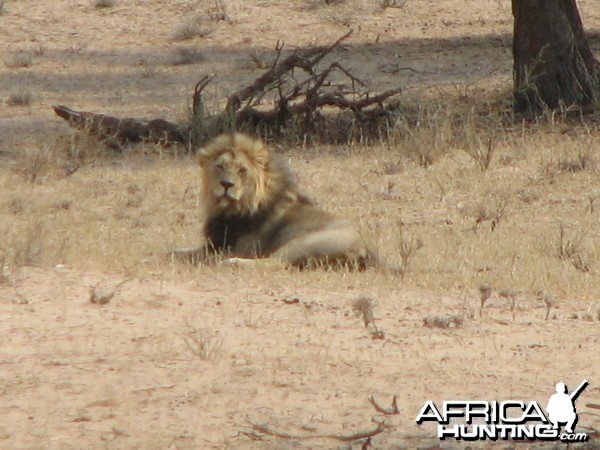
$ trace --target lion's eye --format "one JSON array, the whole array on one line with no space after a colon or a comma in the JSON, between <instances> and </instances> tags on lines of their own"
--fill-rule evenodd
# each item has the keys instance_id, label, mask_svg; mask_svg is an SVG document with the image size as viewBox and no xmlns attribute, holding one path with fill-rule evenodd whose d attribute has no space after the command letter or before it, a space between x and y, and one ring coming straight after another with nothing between
<instances>
[{"instance_id":1,"label":"lion's eye","mask_svg":"<svg viewBox=\"0 0 600 450\"><path fill-rule=\"evenodd\" d=\"M247 173L248 169L244 167L240 167L239 169L239 173L242 174L243 174Z\"/></svg>"},{"instance_id":2,"label":"lion's eye","mask_svg":"<svg viewBox=\"0 0 600 450\"><path fill-rule=\"evenodd\" d=\"M224 167L223 163L220 163L216 165L216 168L221 171L225 168Z\"/></svg>"}]
</instances>

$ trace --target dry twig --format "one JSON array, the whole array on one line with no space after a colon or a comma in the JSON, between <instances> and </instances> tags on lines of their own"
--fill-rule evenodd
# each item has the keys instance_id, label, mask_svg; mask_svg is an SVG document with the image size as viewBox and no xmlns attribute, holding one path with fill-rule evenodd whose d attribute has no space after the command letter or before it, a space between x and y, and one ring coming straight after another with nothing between
<instances>
[{"instance_id":1,"label":"dry twig","mask_svg":"<svg viewBox=\"0 0 600 450\"><path fill-rule=\"evenodd\" d=\"M299 440L316 439L331 439L344 442L348 442L357 440L370 438L383 432L385 428L385 423L378 423L376 428L368 431L361 431L351 434L338 434L334 433L320 434L296 434L285 431L273 429L270 426L249 422L252 429L261 433L284 439L295 439Z\"/></svg>"},{"instance_id":2,"label":"dry twig","mask_svg":"<svg viewBox=\"0 0 600 450\"><path fill-rule=\"evenodd\" d=\"M384 407L378 404L373 396L369 396L368 398L369 402L373 405L376 410L381 413L387 415L392 415L399 414L399 409L397 403L397 397L393 396L391 407Z\"/></svg>"}]
</instances>

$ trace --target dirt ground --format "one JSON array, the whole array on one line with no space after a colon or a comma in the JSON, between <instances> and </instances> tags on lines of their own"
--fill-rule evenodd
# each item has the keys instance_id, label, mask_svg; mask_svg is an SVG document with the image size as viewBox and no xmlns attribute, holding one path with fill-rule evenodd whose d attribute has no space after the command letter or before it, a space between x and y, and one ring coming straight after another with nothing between
<instances>
[{"instance_id":1,"label":"dirt ground","mask_svg":"<svg viewBox=\"0 0 600 450\"><path fill-rule=\"evenodd\" d=\"M374 92L401 86L407 97L420 95L456 105L496 98L510 90L512 73L510 2L475 0L409 0L398 8L382 8L380 1L197 1L119 0L101 9L94 0L7 0L0 6L0 236L0 449L137 448L212 448L216 449L361 448L366 439L342 439L381 427L370 443L373 448L464 448L464 442L438 441L435 427L414 422L426 400L534 400L545 406L559 380L573 388L586 378L590 384L577 400L578 426L597 442L600 428L600 207L600 131L597 122L568 128L554 121L533 131L516 126L500 136L491 169L483 173L469 156L466 143L457 140L432 166L424 167L405 155L413 146L447 145L443 120L395 145L307 148L279 145L303 187L327 209L356 221L372 237L389 265L399 265L402 248L422 241L403 277L378 268L361 273L222 267L182 267L156 257L173 247L197 244L200 227L198 174L194 158L149 147L105 157L102 144L87 140L53 115L51 104L119 115L184 120L194 84L206 73L217 73L209 99L215 107L234 89L260 75L256 60L268 60L278 39L291 49L332 42L351 28L355 32L334 55ZM600 55L600 11L595 0L580 0L579 7L595 53ZM371 300L377 332L354 311L359 299ZM73 173L65 173L66 155L96 151ZM387 408L396 395L399 414L383 414L368 401L370 396ZM512 442L469 443L474 447L512 448ZM14 105L11 98L24 91L32 97L25 105ZM181 39L190 19L199 29L188 39ZM489 226L489 211L499 213L497 228ZM483 304L480 290L490 284L491 297ZM455 317L460 323L445 329L443 322ZM520 445L540 449L540 442Z\"/></svg>"}]
</instances>

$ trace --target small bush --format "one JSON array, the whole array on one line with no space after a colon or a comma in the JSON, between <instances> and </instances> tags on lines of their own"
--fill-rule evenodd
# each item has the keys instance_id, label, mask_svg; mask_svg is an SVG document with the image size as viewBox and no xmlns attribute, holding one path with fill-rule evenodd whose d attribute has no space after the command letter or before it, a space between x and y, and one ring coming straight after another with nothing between
<instances>
[{"instance_id":1,"label":"small bush","mask_svg":"<svg viewBox=\"0 0 600 450\"><path fill-rule=\"evenodd\" d=\"M22 68L31 67L33 64L33 57L31 53L23 51L17 52L9 55L4 59L4 63L7 68Z\"/></svg>"},{"instance_id":2,"label":"small bush","mask_svg":"<svg viewBox=\"0 0 600 450\"><path fill-rule=\"evenodd\" d=\"M177 41L181 41L188 40L198 37L205 38L213 32L213 28L203 23L199 17L195 17L190 19L184 23L177 27L173 35L173 39Z\"/></svg>"},{"instance_id":3,"label":"small bush","mask_svg":"<svg viewBox=\"0 0 600 450\"><path fill-rule=\"evenodd\" d=\"M578 271L586 273L590 271L590 266L582 251L583 246L582 243L582 237L578 235L571 238L566 237L565 226L561 223L559 226L559 230L557 243L555 251L555 256L561 260L568 262Z\"/></svg>"},{"instance_id":4,"label":"small bush","mask_svg":"<svg viewBox=\"0 0 600 450\"><path fill-rule=\"evenodd\" d=\"M7 104L10 106L26 106L30 104L33 96L30 90L24 85L16 85L12 90L7 100Z\"/></svg>"}]
</instances>

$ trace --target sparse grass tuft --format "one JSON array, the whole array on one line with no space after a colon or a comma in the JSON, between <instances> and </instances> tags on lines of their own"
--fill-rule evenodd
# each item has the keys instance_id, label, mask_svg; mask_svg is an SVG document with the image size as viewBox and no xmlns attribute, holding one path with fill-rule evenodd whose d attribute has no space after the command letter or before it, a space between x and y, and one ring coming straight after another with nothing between
<instances>
[{"instance_id":1,"label":"sparse grass tuft","mask_svg":"<svg viewBox=\"0 0 600 450\"><path fill-rule=\"evenodd\" d=\"M269 68L271 66L272 62L267 60L262 56L259 53L256 49L254 49L248 53L250 59L254 64L255 67L262 70Z\"/></svg>"},{"instance_id":2,"label":"sparse grass tuft","mask_svg":"<svg viewBox=\"0 0 600 450\"><path fill-rule=\"evenodd\" d=\"M577 173L593 167L594 163L594 159L590 152L586 152L580 151L575 158L565 158L560 160L557 164L557 169L563 172Z\"/></svg>"},{"instance_id":3,"label":"sparse grass tuft","mask_svg":"<svg viewBox=\"0 0 600 450\"><path fill-rule=\"evenodd\" d=\"M198 49L191 47L178 47L175 51L175 57L174 55L173 65L189 65L198 63L204 60L204 56Z\"/></svg>"},{"instance_id":4,"label":"sparse grass tuft","mask_svg":"<svg viewBox=\"0 0 600 450\"><path fill-rule=\"evenodd\" d=\"M34 221L29 224L17 234L13 235L13 241L11 246L13 263L17 266L32 266L40 264L46 251L47 229L40 221Z\"/></svg>"},{"instance_id":5,"label":"sparse grass tuft","mask_svg":"<svg viewBox=\"0 0 600 450\"><path fill-rule=\"evenodd\" d=\"M203 329L197 328L188 324L188 329L184 335L184 342L186 346L191 352L202 360L213 359L221 352L223 341L218 335L218 333L208 329Z\"/></svg>"},{"instance_id":6,"label":"sparse grass tuft","mask_svg":"<svg viewBox=\"0 0 600 450\"><path fill-rule=\"evenodd\" d=\"M214 30L212 26L205 24L202 20L200 16L196 16L187 20L187 21L178 26L173 35L173 39L177 41L181 41L188 40L198 37L204 38L210 35Z\"/></svg>"},{"instance_id":7,"label":"sparse grass tuft","mask_svg":"<svg viewBox=\"0 0 600 450\"><path fill-rule=\"evenodd\" d=\"M590 268L587 258L582 255L582 236L576 236L569 238L566 236L564 224L559 224L559 230L557 244L555 254L556 257L563 261L569 262L575 269L581 272L589 272Z\"/></svg>"},{"instance_id":8,"label":"sparse grass tuft","mask_svg":"<svg viewBox=\"0 0 600 450\"><path fill-rule=\"evenodd\" d=\"M94 0L94 7L98 9L109 8L110 8L116 5L117 1L118 0Z\"/></svg>"},{"instance_id":9,"label":"sparse grass tuft","mask_svg":"<svg viewBox=\"0 0 600 450\"><path fill-rule=\"evenodd\" d=\"M21 51L10 54L4 58L4 63L6 67L11 69L16 68L24 68L31 67L34 61L31 53L26 51Z\"/></svg>"},{"instance_id":10,"label":"sparse grass tuft","mask_svg":"<svg viewBox=\"0 0 600 450\"><path fill-rule=\"evenodd\" d=\"M379 2L381 7L384 9L389 8L403 8L408 0L380 0Z\"/></svg>"},{"instance_id":11,"label":"sparse grass tuft","mask_svg":"<svg viewBox=\"0 0 600 450\"><path fill-rule=\"evenodd\" d=\"M48 146L43 144L36 148L26 148L18 154L19 158L18 164L14 167L14 171L18 173L28 182L33 184L41 180L41 178L52 170L52 165L54 153Z\"/></svg>"},{"instance_id":12,"label":"sparse grass tuft","mask_svg":"<svg viewBox=\"0 0 600 450\"><path fill-rule=\"evenodd\" d=\"M404 277L408 270L414 257L419 250L423 248L423 241L419 238L411 237L406 235L403 230L403 225L401 221L398 224L398 254L400 257L400 262L401 264L398 270L399 274Z\"/></svg>"},{"instance_id":13,"label":"sparse grass tuft","mask_svg":"<svg viewBox=\"0 0 600 450\"><path fill-rule=\"evenodd\" d=\"M471 214L474 217L475 221L473 225L473 230L477 231L480 225L485 222L489 221L490 225L491 231L495 231L496 227L504 216L508 202L505 196L498 194L490 194L483 197L480 201L475 204Z\"/></svg>"},{"instance_id":14,"label":"sparse grass tuft","mask_svg":"<svg viewBox=\"0 0 600 450\"><path fill-rule=\"evenodd\" d=\"M13 87L10 94L6 101L9 106L26 106L30 104L33 97L32 92L28 89L26 85L22 84L18 84Z\"/></svg>"},{"instance_id":15,"label":"sparse grass tuft","mask_svg":"<svg viewBox=\"0 0 600 450\"><path fill-rule=\"evenodd\" d=\"M2 14L3 16L5 12L4 8L5 2L5 0L0 0L0 17Z\"/></svg>"},{"instance_id":16,"label":"sparse grass tuft","mask_svg":"<svg viewBox=\"0 0 600 450\"><path fill-rule=\"evenodd\" d=\"M215 22L225 21L228 22L233 22L233 18L229 11L225 0L214 0L212 6L208 8L207 14L210 19Z\"/></svg>"},{"instance_id":17,"label":"sparse grass tuft","mask_svg":"<svg viewBox=\"0 0 600 450\"><path fill-rule=\"evenodd\" d=\"M495 141L493 136L489 140L487 145L477 145L474 149L466 151L474 160L482 171L486 171L489 167L495 150Z\"/></svg>"}]
</instances>

